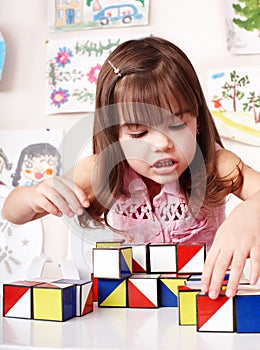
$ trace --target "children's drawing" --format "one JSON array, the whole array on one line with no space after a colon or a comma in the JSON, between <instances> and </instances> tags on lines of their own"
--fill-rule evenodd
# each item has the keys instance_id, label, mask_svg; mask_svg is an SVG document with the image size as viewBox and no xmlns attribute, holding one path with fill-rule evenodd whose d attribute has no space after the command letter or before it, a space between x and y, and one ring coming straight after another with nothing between
<instances>
[{"instance_id":1,"label":"children's drawing","mask_svg":"<svg viewBox=\"0 0 260 350\"><path fill-rule=\"evenodd\" d=\"M104 28L125 26L148 25L149 21L149 0L49 0L48 4L49 12L48 18L49 22L49 28L51 31L62 30L79 30L95 28Z\"/></svg>"},{"instance_id":2,"label":"children's drawing","mask_svg":"<svg viewBox=\"0 0 260 350\"><path fill-rule=\"evenodd\" d=\"M1 32L0 33L0 82L1 80L2 74L4 66L6 52L6 48L5 41Z\"/></svg>"},{"instance_id":3,"label":"children's drawing","mask_svg":"<svg viewBox=\"0 0 260 350\"><path fill-rule=\"evenodd\" d=\"M62 148L63 132L59 130L51 130L46 130L4 130L0 131L0 179L1 183L10 186L16 187L20 185L33 185L51 177L59 174L62 169L62 161L61 157L62 153ZM14 147L13 140L17 140Z\"/></svg>"},{"instance_id":4,"label":"children's drawing","mask_svg":"<svg viewBox=\"0 0 260 350\"><path fill-rule=\"evenodd\" d=\"M20 183L21 178L25 177L26 181L22 185L29 186L34 185L40 182L56 175L59 175L61 166L61 157L59 152L57 148L48 143L38 143L34 144L31 144L27 146L21 151L16 169L14 174L12 174L13 179L12 184L16 188Z\"/></svg>"},{"instance_id":5,"label":"children's drawing","mask_svg":"<svg viewBox=\"0 0 260 350\"><path fill-rule=\"evenodd\" d=\"M59 40L51 41L47 43L47 59L46 100L45 108L47 114L81 112L90 112L94 111L95 99L95 94L97 78L103 64L108 55L122 42L131 37L113 37L105 38L103 35L102 38L81 39Z\"/></svg>"},{"instance_id":6,"label":"children's drawing","mask_svg":"<svg viewBox=\"0 0 260 350\"><path fill-rule=\"evenodd\" d=\"M254 67L241 67L234 69L229 69L209 72L209 106L221 136L255 146L260 146L260 88L259 84L260 76L260 66Z\"/></svg>"},{"instance_id":7,"label":"children's drawing","mask_svg":"<svg viewBox=\"0 0 260 350\"><path fill-rule=\"evenodd\" d=\"M225 0L225 19L226 33L227 47L229 51L235 54L256 54L260 53L260 5L259 0Z\"/></svg>"}]
</instances>

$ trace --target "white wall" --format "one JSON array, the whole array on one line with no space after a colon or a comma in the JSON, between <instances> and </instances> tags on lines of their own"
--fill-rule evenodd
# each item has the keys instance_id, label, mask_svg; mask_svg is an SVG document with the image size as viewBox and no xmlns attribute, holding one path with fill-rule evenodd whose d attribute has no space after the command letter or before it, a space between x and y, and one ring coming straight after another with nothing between
<instances>
[{"instance_id":1,"label":"white wall","mask_svg":"<svg viewBox=\"0 0 260 350\"><path fill-rule=\"evenodd\" d=\"M58 38L61 33L48 33L47 28L47 0L25 0L21 1L13 0L0 0L0 29L6 41L7 49L6 62L0 86L0 129L18 129L61 128L67 132L82 118L83 114L68 114L47 116L44 112L45 60L45 40ZM259 64L259 55L232 56L226 49L224 21L224 0L151 0L151 7L150 26L144 27L110 29L110 33L129 33L130 29L134 33L149 33L169 39L182 48L192 61L205 91L207 87L207 71L212 68L236 66L254 65ZM44 219L45 235L45 253L52 258L53 263L46 266L46 273L59 274L58 264L59 259L66 256L67 242L66 243L67 229L62 220L50 217ZM257 167L259 167L259 148L242 146L227 141L227 146L238 151L239 154L251 163L258 161ZM73 37L102 36L106 31L100 30L62 33L63 37L69 38Z\"/></svg>"}]
</instances>

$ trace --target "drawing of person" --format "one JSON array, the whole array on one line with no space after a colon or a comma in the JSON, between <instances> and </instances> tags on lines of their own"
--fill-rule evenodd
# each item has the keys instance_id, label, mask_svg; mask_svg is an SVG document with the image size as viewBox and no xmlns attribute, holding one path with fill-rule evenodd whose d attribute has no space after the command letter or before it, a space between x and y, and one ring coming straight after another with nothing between
<instances>
[{"instance_id":1,"label":"drawing of person","mask_svg":"<svg viewBox=\"0 0 260 350\"><path fill-rule=\"evenodd\" d=\"M60 154L57 149L57 148L48 143L40 143L36 144L32 144L26 147L22 150L20 155L15 173L11 175L13 179L12 184L14 187L19 186L19 181L23 175L26 179L26 182L22 185L29 186L36 184L53 176L59 175L61 167L61 158Z\"/></svg>"},{"instance_id":2,"label":"drawing of person","mask_svg":"<svg viewBox=\"0 0 260 350\"><path fill-rule=\"evenodd\" d=\"M212 99L212 101L214 104L214 109L216 109L220 111L225 111L224 107L223 107L221 102L222 98L217 96L218 95L214 95Z\"/></svg>"}]
</instances>

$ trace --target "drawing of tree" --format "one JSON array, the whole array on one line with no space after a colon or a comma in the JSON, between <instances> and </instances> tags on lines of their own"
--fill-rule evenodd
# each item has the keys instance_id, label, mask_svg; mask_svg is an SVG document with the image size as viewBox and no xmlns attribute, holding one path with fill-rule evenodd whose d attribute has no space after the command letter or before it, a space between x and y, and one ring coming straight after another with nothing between
<instances>
[{"instance_id":1,"label":"drawing of tree","mask_svg":"<svg viewBox=\"0 0 260 350\"><path fill-rule=\"evenodd\" d=\"M243 103L243 110L246 111L250 111L252 110L253 112L255 123L260 123L260 110L258 110L258 115L257 113L257 109L260 108L260 94L256 96L255 92L250 92L249 95L249 97L247 97L248 103Z\"/></svg>"},{"instance_id":2,"label":"drawing of tree","mask_svg":"<svg viewBox=\"0 0 260 350\"><path fill-rule=\"evenodd\" d=\"M258 35L260 38L260 5L259 0L238 0L238 2L243 3L244 3L244 6L243 6L239 4L234 4L232 5L235 12L239 16L246 18L243 20L239 18L233 18L233 22L241 28L245 29L247 31L251 31L258 30Z\"/></svg>"},{"instance_id":3,"label":"drawing of tree","mask_svg":"<svg viewBox=\"0 0 260 350\"><path fill-rule=\"evenodd\" d=\"M232 71L231 73L230 71L230 78L231 82L225 82L223 86L222 87L223 91L222 92L222 96L226 99L232 99L233 101L233 110L236 111L237 98L239 100L240 100L245 96L244 92L243 92L237 88L243 87L248 84L250 83L249 79L247 75L243 77L240 78L236 71Z\"/></svg>"}]
</instances>

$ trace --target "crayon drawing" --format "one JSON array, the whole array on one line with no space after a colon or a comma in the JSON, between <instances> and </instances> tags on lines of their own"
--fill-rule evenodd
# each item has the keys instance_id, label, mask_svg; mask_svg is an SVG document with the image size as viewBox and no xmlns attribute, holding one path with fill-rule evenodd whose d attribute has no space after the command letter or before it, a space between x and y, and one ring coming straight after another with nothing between
<instances>
[{"instance_id":1,"label":"crayon drawing","mask_svg":"<svg viewBox=\"0 0 260 350\"><path fill-rule=\"evenodd\" d=\"M48 0L48 22L50 31L63 31L91 29L118 27L149 25L149 0Z\"/></svg>"},{"instance_id":2,"label":"crayon drawing","mask_svg":"<svg viewBox=\"0 0 260 350\"><path fill-rule=\"evenodd\" d=\"M130 38L114 37L105 38L103 35L102 38L57 40L54 40L47 43L46 88L46 92L45 109L47 114L82 112L92 112L94 109L96 84L99 72L107 56L122 42Z\"/></svg>"},{"instance_id":3,"label":"crayon drawing","mask_svg":"<svg viewBox=\"0 0 260 350\"><path fill-rule=\"evenodd\" d=\"M59 175L62 169L62 149L63 131L57 130L46 130L0 130L0 183L6 185L16 187L20 185L30 186L38 183L55 175ZM16 140L15 146L12 140Z\"/></svg>"},{"instance_id":4,"label":"crayon drawing","mask_svg":"<svg viewBox=\"0 0 260 350\"><path fill-rule=\"evenodd\" d=\"M259 0L225 0L225 20L226 36L227 48L231 53L239 55L240 54L260 54L260 5Z\"/></svg>"},{"instance_id":5,"label":"crayon drawing","mask_svg":"<svg viewBox=\"0 0 260 350\"><path fill-rule=\"evenodd\" d=\"M260 66L242 67L209 72L209 89L208 94L209 102L209 106L221 136L247 144L256 146L260 146L260 88L259 84L260 78Z\"/></svg>"}]
</instances>

